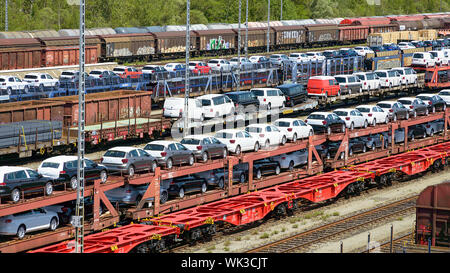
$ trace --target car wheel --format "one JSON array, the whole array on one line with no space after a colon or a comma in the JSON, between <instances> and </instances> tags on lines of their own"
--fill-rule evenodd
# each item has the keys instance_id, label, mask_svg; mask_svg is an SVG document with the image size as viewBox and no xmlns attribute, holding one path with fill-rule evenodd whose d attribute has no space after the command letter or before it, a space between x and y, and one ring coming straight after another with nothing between
<instances>
[{"instance_id":1,"label":"car wheel","mask_svg":"<svg viewBox=\"0 0 450 273\"><path fill-rule=\"evenodd\" d=\"M204 193L207 191L207 184L205 183L203 183L201 187L201 192Z\"/></svg>"},{"instance_id":2,"label":"car wheel","mask_svg":"<svg viewBox=\"0 0 450 273\"><path fill-rule=\"evenodd\" d=\"M345 157L345 153L343 152L341 152L340 157L341 160L344 160Z\"/></svg>"},{"instance_id":3,"label":"car wheel","mask_svg":"<svg viewBox=\"0 0 450 273\"><path fill-rule=\"evenodd\" d=\"M73 176L70 181L70 186L72 190L73 190L77 189L78 181L77 182L77 177L75 176Z\"/></svg>"},{"instance_id":4,"label":"car wheel","mask_svg":"<svg viewBox=\"0 0 450 273\"><path fill-rule=\"evenodd\" d=\"M173 165L173 161L172 158L168 158L170 159L167 159L166 164L166 168L168 169L172 169Z\"/></svg>"},{"instance_id":5,"label":"car wheel","mask_svg":"<svg viewBox=\"0 0 450 273\"><path fill-rule=\"evenodd\" d=\"M389 124L389 119L387 115L385 118L385 124Z\"/></svg>"},{"instance_id":6,"label":"car wheel","mask_svg":"<svg viewBox=\"0 0 450 273\"><path fill-rule=\"evenodd\" d=\"M160 204L163 204L167 202L168 200L168 192L166 191L162 191L164 192L160 193Z\"/></svg>"},{"instance_id":7,"label":"car wheel","mask_svg":"<svg viewBox=\"0 0 450 273\"><path fill-rule=\"evenodd\" d=\"M227 149L223 149L223 158L226 158L228 154L228 153Z\"/></svg>"},{"instance_id":8,"label":"car wheel","mask_svg":"<svg viewBox=\"0 0 450 273\"><path fill-rule=\"evenodd\" d=\"M44 86L45 85L41 84L39 86L39 91L42 92L44 91Z\"/></svg>"},{"instance_id":9,"label":"car wheel","mask_svg":"<svg viewBox=\"0 0 450 273\"><path fill-rule=\"evenodd\" d=\"M394 122L398 121L397 120L397 114L394 114L393 119Z\"/></svg>"},{"instance_id":10,"label":"car wheel","mask_svg":"<svg viewBox=\"0 0 450 273\"><path fill-rule=\"evenodd\" d=\"M202 114L200 118L200 121L203 122L204 120L204 114Z\"/></svg>"},{"instance_id":11,"label":"car wheel","mask_svg":"<svg viewBox=\"0 0 450 273\"><path fill-rule=\"evenodd\" d=\"M363 153L366 153L367 149L366 145L364 143L363 149Z\"/></svg>"},{"instance_id":12,"label":"car wheel","mask_svg":"<svg viewBox=\"0 0 450 273\"><path fill-rule=\"evenodd\" d=\"M154 173L157 167L157 162L156 161L152 161L151 165L150 169L151 167L151 172L153 172Z\"/></svg>"},{"instance_id":13,"label":"car wheel","mask_svg":"<svg viewBox=\"0 0 450 273\"><path fill-rule=\"evenodd\" d=\"M127 173L130 177L134 175L135 173L135 167L132 165L130 165L127 171Z\"/></svg>"},{"instance_id":14,"label":"car wheel","mask_svg":"<svg viewBox=\"0 0 450 273\"><path fill-rule=\"evenodd\" d=\"M344 123L341 128L342 133L346 134L345 133L346 131L346 127Z\"/></svg>"},{"instance_id":15,"label":"car wheel","mask_svg":"<svg viewBox=\"0 0 450 273\"><path fill-rule=\"evenodd\" d=\"M283 101L281 108L284 109L286 107L284 102Z\"/></svg>"},{"instance_id":16,"label":"car wheel","mask_svg":"<svg viewBox=\"0 0 450 273\"><path fill-rule=\"evenodd\" d=\"M331 135L331 127L327 127L327 134L330 135Z\"/></svg>"},{"instance_id":17,"label":"car wheel","mask_svg":"<svg viewBox=\"0 0 450 273\"><path fill-rule=\"evenodd\" d=\"M427 136L427 134L425 130L423 135L422 138L426 138Z\"/></svg>"},{"instance_id":18,"label":"car wheel","mask_svg":"<svg viewBox=\"0 0 450 273\"><path fill-rule=\"evenodd\" d=\"M293 171L294 169L294 161L290 161L289 166L289 171Z\"/></svg>"},{"instance_id":19,"label":"car wheel","mask_svg":"<svg viewBox=\"0 0 450 273\"><path fill-rule=\"evenodd\" d=\"M352 131L354 130L354 123L352 122L349 129Z\"/></svg>"},{"instance_id":20,"label":"car wheel","mask_svg":"<svg viewBox=\"0 0 450 273\"><path fill-rule=\"evenodd\" d=\"M178 195L179 198L184 198L185 194L185 191L183 187L182 186L179 190Z\"/></svg>"},{"instance_id":21,"label":"car wheel","mask_svg":"<svg viewBox=\"0 0 450 273\"><path fill-rule=\"evenodd\" d=\"M327 159L331 159L331 154L328 152L327 151L326 157Z\"/></svg>"},{"instance_id":22,"label":"car wheel","mask_svg":"<svg viewBox=\"0 0 450 273\"><path fill-rule=\"evenodd\" d=\"M267 110L271 110L271 104L270 102L267 106Z\"/></svg>"},{"instance_id":23,"label":"car wheel","mask_svg":"<svg viewBox=\"0 0 450 273\"><path fill-rule=\"evenodd\" d=\"M47 182L45 185L45 195L49 196L52 195L53 191L53 186L51 182Z\"/></svg>"},{"instance_id":24,"label":"car wheel","mask_svg":"<svg viewBox=\"0 0 450 273\"><path fill-rule=\"evenodd\" d=\"M27 86L24 87L24 92L27 93L29 93L29 87Z\"/></svg>"},{"instance_id":25,"label":"car wheel","mask_svg":"<svg viewBox=\"0 0 450 273\"><path fill-rule=\"evenodd\" d=\"M7 89L7 94L10 95L12 94L12 89L13 88L9 87Z\"/></svg>"},{"instance_id":26,"label":"car wheel","mask_svg":"<svg viewBox=\"0 0 450 273\"><path fill-rule=\"evenodd\" d=\"M435 130L431 129L430 136L434 136L434 131Z\"/></svg>"},{"instance_id":27,"label":"car wheel","mask_svg":"<svg viewBox=\"0 0 450 273\"><path fill-rule=\"evenodd\" d=\"M415 136L414 133L413 133L410 138L411 141L415 140Z\"/></svg>"},{"instance_id":28,"label":"car wheel","mask_svg":"<svg viewBox=\"0 0 450 273\"><path fill-rule=\"evenodd\" d=\"M55 217L53 217L50 222L50 230L52 231L56 230L56 227L57 229L59 222L58 224L58 219Z\"/></svg>"},{"instance_id":29,"label":"car wheel","mask_svg":"<svg viewBox=\"0 0 450 273\"><path fill-rule=\"evenodd\" d=\"M375 118L374 120L373 118L372 126L374 126L375 127L377 123Z\"/></svg>"},{"instance_id":30,"label":"car wheel","mask_svg":"<svg viewBox=\"0 0 450 273\"><path fill-rule=\"evenodd\" d=\"M436 111L435 106L433 106L432 109L432 113L435 113Z\"/></svg>"},{"instance_id":31,"label":"car wheel","mask_svg":"<svg viewBox=\"0 0 450 273\"><path fill-rule=\"evenodd\" d=\"M280 174L281 170L279 165L277 165L275 170L275 174L277 175Z\"/></svg>"},{"instance_id":32,"label":"car wheel","mask_svg":"<svg viewBox=\"0 0 450 273\"><path fill-rule=\"evenodd\" d=\"M103 169L100 173L101 184L102 183L106 183L107 179L107 172L104 170Z\"/></svg>"},{"instance_id":33,"label":"car wheel","mask_svg":"<svg viewBox=\"0 0 450 273\"><path fill-rule=\"evenodd\" d=\"M260 143L256 142L254 147L254 151L257 152L258 152L260 147L259 148L259 144Z\"/></svg>"},{"instance_id":34,"label":"car wheel","mask_svg":"<svg viewBox=\"0 0 450 273\"><path fill-rule=\"evenodd\" d=\"M207 162L208 160L208 153L206 152L205 151L202 155L202 160L203 162Z\"/></svg>"},{"instance_id":35,"label":"car wheel","mask_svg":"<svg viewBox=\"0 0 450 273\"><path fill-rule=\"evenodd\" d=\"M194 155L190 155L189 158L188 163L190 166L194 165L195 161Z\"/></svg>"},{"instance_id":36,"label":"car wheel","mask_svg":"<svg viewBox=\"0 0 450 273\"><path fill-rule=\"evenodd\" d=\"M283 136L281 142L282 145L285 145L286 141L287 141L286 136Z\"/></svg>"},{"instance_id":37,"label":"car wheel","mask_svg":"<svg viewBox=\"0 0 450 273\"><path fill-rule=\"evenodd\" d=\"M257 179L261 179L262 175L261 170L259 169L257 169L256 173L256 177Z\"/></svg>"},{"instance_id":38,"label":"car wheel","mask_svg":"<svg viewBox=\"0 0 450 273\"><path fill-rule=\"evenodd\" d=\"M265 142L265 146L263 147L268 148L269 148L270 144L270 142L268 138Z\"/></svg>"},{"instance_id":39,"label":"car wheel","mask_svg":"<svg viewBox=\"0 0 450 273\"><path fill-rule=\"evenodd\" d=\"M24 226L23 224L19 226L16 234L18 238L19 239L23 239L25 237L26 229L25 224Z\"/></svg>"},{"instance_id":40,"label":"car wheel","mask_svg":"<svg viewBox=\"0 0 450 273\"><path fill-rule=\"evenodd\" d=\"M409 116L410 118L409 113L406 113L406 115L405 119L408 120L409 120Z\"/></svg>"},{"instance_id":41,"label":"car wheel","mask_svg":"<svg viewBox=\"0 0 450 273\"><path fill-rule=\"evenodd\" d=\"M429 113L428 107L425 112L425 116L426 114L428 117Z\"/></svg>"},{"instance_id":42,"label":"car wheel","mask_svg":"<svg viewBox=\"0 0 450 273\"><path fill-rule=\"evenodd\" d=\"M366 119L364 123L364 128L367 128L368 126L368 122Z\"/></svg>"},{"instance_id":43,"label":"car wheel","mask_svg":"<svg viewBox=\"0 0 450 273\"><path fill-rule=\"evenodd\" d=\"M11 200L15 203L19 201L20 199L20 190L16 188L11 192Z\"/></svg>"},{"instance_id":44,"label":"car wheel","mask_svg":"<svg viewBox=\"0 0 450 273\"><path fill-rule=\"evenodd\" d=\"M241 149L239 144L236 148L235 153L236 155L240 155L241 153Z\"/></svg>"},{"instance_id":45,"label":"car wheel","mask_svg":"<svg viewBox=\"0 0 450 273\"><path fill-rule=\"evenodd\" d=\"M243 173L241 173L239 177L239 181L240 183L244 183L246 178L245 179L245 174Z\"/></svg>"},{"instance_id":46,"label":"car wheel","mask_svg":"<svg viewBox=\"0 0 450 273\"><path fill-rule=\"evenodd\" d=\"M295 142L297 141L297 135L298 134L294 133L292 141Z\"/></svg>"},{"instance_id":47,"label":"car wheel","mask_svg":"<svg viewBox=\"0 0 450 273\"><path fill-rule=\"evenodd\" d=\"M416 118L417 116L417 111L414 111L413 114L413 118Z\"/></svg>"},{"instance_id":48,"label":"car wheel","mask_svg":"<svg viewBox=\"0 0 450 273\"><path fill-rule=\"evenodd\" d=\"M362 88L360 86L359 91L359 93L362 93Z\"/></svg>"},{"instance_id":49,"label":"car wheel","mask_svg":"<svg viewBox=\"0 0 450 273\"><path fill-rule=\"evenodd\" d=\"M351 156L353 155L353 150L351 147L349 150L349 154L348 152L349 156Z\"/></svg>"},{"instance_id":50,"label":"car wheel","mask_svg":"<svg viewBox=\"0 0 450 273\"><path fill-rule=\"evenodd\" d=\"M218 187L221 189L224 189L224 178L220 178L218 183Z\"/></svg>"}]
</instances>

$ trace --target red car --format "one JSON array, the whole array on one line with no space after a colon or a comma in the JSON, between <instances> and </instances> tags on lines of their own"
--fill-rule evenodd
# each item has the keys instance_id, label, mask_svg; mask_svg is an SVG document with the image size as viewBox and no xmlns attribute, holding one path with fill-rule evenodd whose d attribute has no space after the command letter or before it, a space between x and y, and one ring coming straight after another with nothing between
<instances>
[{"instance_id":1,"label":"red car","mask_svg":"<svg viewBox=\"0 0 450 273\"><path fill-rule=\"evenodd\" d=\"M200 74L209 74L211 70L211 66L210 68L206 63L199 61L193 61L189 63L189 68L193 73Z\"/></svg>"},{"instance_id":2,"label":"red car","mask_svg":"<svg viewBox=\"0 0 450 273\"><path fill-rule=\"evenodd\" d=\"M140 78L142 75L142 71L140 71L133 67L129 67L119 66L121 67L116 67L113 69L113 73L114 72L122 78L131 78L135 79L136 78Z\"/></svg>"}]
</instances>

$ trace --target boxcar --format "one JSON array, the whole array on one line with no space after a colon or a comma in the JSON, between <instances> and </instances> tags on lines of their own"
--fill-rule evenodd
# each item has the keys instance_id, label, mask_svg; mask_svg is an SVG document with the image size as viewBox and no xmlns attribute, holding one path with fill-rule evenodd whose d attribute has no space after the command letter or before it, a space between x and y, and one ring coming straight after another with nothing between
<instances>
[{"instance_id":1,"label":"boxcar","mask_svg":"<svg viewBox=\"0 0 450 273\"><path fill-rule=\"evenodd\" d=\"M308 41L307 39L308 44L312 45L315 44L329 44L327 45L335 44L338 42L339 34L339 30L337 25L327 25L321 24L323 25L307 25L305 26L307 30L308 36Z\"/></svg>"},{"instance_id":2,"label":"boxcar","mask_svg":"<svg viewBox=\"0 0 450 273\"><path fill-rule=\"evenodd\" d=\"M257 51L265 49L267 45L267 28L260 27L258 28L249 28L248 31L248 46L249 52L257 52ZM271 29L270 27L269 40L270 38L269 45L272 49L273 48L275 44L275 32L272 27ZM241 41L245 41L245 30L243 27L241 30ZM233 31L236 33L236 37L237 37L238 29L233 27Z\"/></svg>"},{"instance_id":3,"label":"boxcar","mask_svg":"<svg viewBox=\"0 0 450 273\"><path fill-rule=\"evenodd\" d=\"M42 66L42 50L41 43L37 39L31 38L21 38L17 39L0 39L0 69L3 70L21 69L30 68L37 68Z\"/></svg>"},{"instance_id":4,"label":"boxcar","mask_svg":"<svg viewBox=\"0 0 450 273\"><path fill-rule=\"evenodd\" d=\"M156 50L156 54L161 57L170 56L176 56L180 55L180 56L184 54L186 49L186 31L169 31L167 32L159 32L154 34L157 40ZM190 52L197 51L196 44L196 33L193 31L191 31L190 36Z\"/></svg>"},{"instance_id":5,"label":"boxcar","mask_svg":"<svg viewBox=\"0 0 450 273\"><path fill-rule=\"evenodd\" d=\"M5 103L1 105L0 110L0 124L5 124L13 122L25 121L30 120L56 120L62 121L64 114L64 102L58 101L30 100L32 101L26 101Z\"/></svg>"},{"instance_id":6,"label":"boxcar","mask_svg":"<svg viewBox=\"0 0 450 273\"><path fill-rule=\"evenodd\" d=\"M44 66L48 67L51 66L74 65L79 64L79 38L75 36L69 37L47 38L39 38L44 48L43 52ZM86 63L97 63L99 56L101 48L101 40L97 37L87 36L85 40L86 42L85 52L86 58Z\"/></svg>"},{"instance_id":7,"label":"boxcar","mask_svg":"<svg viewBox=\"0 0 450 273\"><path fill-rule=\"evenodd\" d=\"M365 42L367 39L369 32L369 27L367 26L344 26L338 25L339 31L339 41L344 44L348 43Z\"/></svg>"},{"instance_id":8,"label":"boxcar","mask_svg":"<svg viewBox=\"0 0 450 273\"><path fill-rule=\"evenodd\" d=\"M194 31L196 34L196 47L202 54L204 53L208 54L213 53L214 55L218 54L229 53L234 52L237 44L236 39L236 35L232 30L228 29L221 30L198 30ZM242 41L241 46L245 43Z\"/></svg>"},{"instance_id":9,"label":"boxcar","mask_svg":"<svg viewBox=\"0 0 450 273\"><path fill-rule=\"evenodd\" d=\"M306 28L301 25L296 26L274 26L273 28L275 32L276 40L275 38L277 48L296 48L304 46L306 42Z\"/></svg>"},{"instance_id":10,"label":"boxcar","mask_svg":"<svg viewBox=\"0 0 450 273\"><path fill-rule=\"evenodd\" d=\"M423 21L393 21L392 20L391 25L393 25L400 31L411 31L420 30L424 28Z\"/></svg>"},{"instance_id":11,"label":"boxcar","mask_svg":"<svg viewBox=\"0 0 450 273\"><path fill-rule=\"evenodd\" d=\"M102 46L101 55L104 61L109 61L117 59L122 60L140 59L145 60L150 60L152 56L156 51L155 38L153 34L149 33L145 34L127 34L105 35L98 35L102 41Z\"/></svg>"}]
</instances>

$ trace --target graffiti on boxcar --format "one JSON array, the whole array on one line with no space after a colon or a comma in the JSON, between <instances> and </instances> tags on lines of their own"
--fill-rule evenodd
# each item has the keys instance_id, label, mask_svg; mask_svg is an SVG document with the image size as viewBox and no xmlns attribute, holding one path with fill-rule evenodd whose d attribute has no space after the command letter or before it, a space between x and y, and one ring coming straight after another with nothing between
<instances>
[{"instance_id":1,"label":"graffiti on boxcar","mask_svg":"<svg viewBox=\"0 0 450 273\"><path fill-rule=\"evenodd\" d=\"M329 33L322 33L324 34L320 34L317 40L318 41L328 41L333 40L332 35Z\"/></svg>"},{"instance_id":2,"label":"graffiti on boxcar","mask_svg":"<svg viewBox=\"0 0 450 273\"><path fill-rule=\"evenodd\" d=\"M131 56L133 55L129 48L128 47L120 48L115 48L115 44L111 44L106 44L106 48L107 56L117 57L126 56Z\"/></svg>"},{"instance_id":3,"label":"graffiti on boxcar","mask_svg":"<svg viewBox=\"0 0 450 273\"><path fill-rule=\"evenodd\" d=\"M222 36L217 37L219 38L214 38L210 39L208 44L206 45L206 49L209 50L214 50L229 49L230 47L230 43L224 40Z\"/></svg>"},{"instance_id":4,"label":"graffiti on boxcar","mask_svg":"<svg viewBox=\"0 0 450 273\"><path fill-rule=\"evenodd\" d=\"M142 46L144 47L139 47L136 53L138 55L147 55L154 54L155 52L155 48L150 46Z\"/></svg>"},{"instance_id":5,"label":"graffiti on boxcar","mask_svg":"<svg viewBox=\"0 0 450 273\"><path fill-rule=\"evenodd\" d=\"M304 34L304 31L292 30L294 31L284 31L280 33L282 34L278 36L278 41L276 41L280 44L289 43L300 43L302 42L302 38Z\"/></svg>"},{"instance_id":6,"label":"graffiti on boxcar","mask_svg":"<svg viewBox=\"0 0 450 273\"><path fill-rule=\"evenodd\" d=\"M375 68L376 70L389 69L396 67L400 67L401 66L401 62L400 58L393 58L395 59L390 59L378 60L376 63Z\"/></svg>"}]
</instances>

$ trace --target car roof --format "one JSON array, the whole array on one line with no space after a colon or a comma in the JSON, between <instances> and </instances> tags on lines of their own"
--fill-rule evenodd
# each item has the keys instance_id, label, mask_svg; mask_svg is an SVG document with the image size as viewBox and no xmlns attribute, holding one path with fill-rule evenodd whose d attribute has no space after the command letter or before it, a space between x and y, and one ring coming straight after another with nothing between
<instances>
[{"instance_id":1,"label":"car roof","mask_svg":"<svg viewBox=\"0 0 450 273\"><path fill-rule=\"evenodd\" d=\"M117 66L113 68L121 68L125 69L129 67L126 66Z\"/></svg>"},{"instance_id":2,"label":"car roof","mask_svg":"<svg viewBox=\"0 0 450 273\"><path fill-rule=\"evenodd\" d=\"M248 92L252 93L249 91L236 91L232 92L228 92L224 94L226 95L231 94L237 94L235 95L241 94L250 93Z\"/></svg>"},{"instance_id":3,"label":"car roof","mask_svg":"<svg viewBox=\"0 0 450 273\"><path fill-rule=\"evenodd\" d=\"M132 150L138 149L140 148L132 147L122 146L118 146L113 148L108 149L108 151L111 150L119 151L128 152Z\"/></svg>"},{"instance_id":4,"label":"car roof","mask_svg":"<svg viewBox=\"0 0 450 273\"><path fill-rule=\"evenodd\" d=\"M314 79L327 80L336 79L332 76L312 76L314 77L310 77L310 79Z\"/></svg>"},{"instance_id":5,"label":"car roof","mask_svg":"<svg viewBox=\"0 0 450 273\"><path fill-rule=\"evenodd\" d=\"M262 128L268 126L270 126L270 124L251 124L246 127L253 127Z\"/></svg>"},{"instance_id":6,"label":"car roof","mask_svg":"<svg viewBox=\"0 0 450 273\"><path fill-rule=\"evenodd\" d=\"M329 112L314 112L309 115L315 114L326 115L332 114Z\"/></svg>"},{"instance_id":7,"label":"car roof","mask_svg":"<svg viewBox=\"0 0 450 273\"><path fill-rule=\"evenodd\" d=\"M185 137L184 138L184 139L193 138L191 139L196 139L200 140L208 137L212 137L211 136L205 135L189 135Z\"/></svg>"},{"instance_id":8,"label":"car roof","mask_svg":"<svg viewBox=\"0 0 450 273\"><path fill-rule=\"evenodd\" d=\"M16 171L25 170L32 170L31 168L25 167L9 166L0 166L0 173L7 173Z\"/></svg>"},{"instance_id":9,"label":"car roof","mask_svg":"<svg viewBox=\"0 0 450 273\"><path fill-rule=\"evenodd\" d=\"M381 70L376 70L373 72L387 72L390 70L383 69Z\"/></svg>"},{"instance_id":10,"label":"car roof","mask_svg":"<svg viewBox=\"0 0 450 273\"><path fill-rule=\"evenodd\" d=\"M371 108L377 105L359 105L354 108L356 108L360 107Z\"/></svg>"},{"instance_id":11,"label":"car roof","mask_svg":"<svg viewBox=\"0 0 450 273\"><path fill-rule=\"evenodd\" d=\"M216 61L220 61L225 60L227 59L210 59L209 61L215 60Z\"/></svg>"},{"instance_id":12,"label":"car roof","mask_svg":"<svg viewBox=\"0 0 450 273\"><path fill-rule=\"evenodd\" d=\"M397 103L397 101L389 101L385 100L387 101L381 101L376 104L383 103L391 103L389 104Z\"/></svg>"},{"instance_id":13,"label":"car roof","mask_svg":"<svg viewBox=\"0 0 450 273\"><path fill-rule=\"evenodd\" d=\"M170 144L179 143L175 141L162 140L160 141L153 141L147 144L157 144L165 146Z\"/></svg>"},{"instance_id":14,"label":"car roof","mask_svg":"<svg viewBox=\"0 0 450 273\"><path fill-rule=\"evenodd\" d=\"M78 160L78 158L79 157L75 156L59 155L61 156L57 156L46 159L42 162L65 162L69 161Z\"/></svg>"},{"instance_id":15,"label":"car roof","mask_svg":"<svg viewBox=\"0 0 450 273\"><path fill-rule=\"evenodd\" d=\"M242 132L242 130L236 129L225 129L221 130L215 133L233 133Z\"/></svg>"},{"instance_id":16,"label":"car roof","mask_svg":"<svg viewBox=\"0 0 450 273\"><path fill-rule=\"evenodd\" d=\"M33 73L28 73L24 76L29 75L36 75L39 76L37 75L49 74L47 73L43 73L31 72Z\"/></svg>"},{"instance_id":17,"label":"car roof","mask_svg":"<svg viewBox=\"0 0 450 273\"><path fill-rule=\"evenodd\" d=\"M333 77L345 77L347 78L353 76L355 75L345 74L346 75L342 74L340 75L336 75Z\"/></svg>"},{"instance_id":18,"label":"car roof","mask_svg":"<svg viewBox=\"0 0 450 273\"><path fill-rule=\"evenodd\" d=\"M332 112L339 111L344 111L349 112L354 110L356 109L346 108L339 108L337 109L336 109Z\"/></svg>"},{"instance_id":19,"label":"car roof","mask_svg":"<svg viewBox=\"0 0 450 273\"><path fill-rule=\"evenodd\" d=\"M197 99L210 99L212 98L224 96L224 94L208 94L204 95L197 97Z\"/></svg>"},{"instance_id":20,"label":"car roof","mask_svg":"<svg viewBox=\"0 0 450 273\"><path fill-rule=\"evenodd\" d=\"M416 97L406 97L404 98L400 98L397 100L410 100L411 101L417 99Z\"/></svg>"},{"instance_id":21,"label":"car roof","mask_svg":"<svg viewBox=\"0 0 450 273\"><path fill-rule=\"evenodd\" d=\"M431 97L437 94L420 93L422 94L415 95L417 96L415 97L420 96L426 96ZM444 91L443 89L442 91Z\"/></svg>"}]
</instances>

